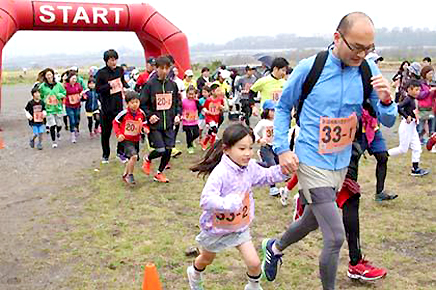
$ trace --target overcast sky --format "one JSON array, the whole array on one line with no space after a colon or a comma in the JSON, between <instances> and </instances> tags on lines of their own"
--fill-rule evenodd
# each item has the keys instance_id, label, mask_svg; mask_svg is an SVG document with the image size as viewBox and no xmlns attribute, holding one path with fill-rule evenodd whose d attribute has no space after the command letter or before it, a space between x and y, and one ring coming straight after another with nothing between
<instances>
[{"instance_id":1,"label":"overcast sky","mask_svg":"<svg viewBox=\"0 0 436 290\"><path fill-rule=\"evenodd\" d=\"M412 6L410 1L389 1L373 0L361 1L339 0L309 0L303 1L281 0L249 0L153 0L147 1L123 0L104 1L94 0L81 2L132 3L145 2L150 4L186 34L190 45L201 43L224 43L237 37L245 36L272 35L283 33L293 33L303 36L332 34L342 16L349 12L356 11L362 11L368 14L373 20L377 28L410 27L436 29L436 23L434 13L436 9L436 1L418 1ZM122 32L70 32L20 31L15 34L6 46L3 52L3 57L8 57L24 55L47 54L58 52L70 52L76 54L125 46L140 50L141 46L134 33Z\"/></svg>"}]
</instances>

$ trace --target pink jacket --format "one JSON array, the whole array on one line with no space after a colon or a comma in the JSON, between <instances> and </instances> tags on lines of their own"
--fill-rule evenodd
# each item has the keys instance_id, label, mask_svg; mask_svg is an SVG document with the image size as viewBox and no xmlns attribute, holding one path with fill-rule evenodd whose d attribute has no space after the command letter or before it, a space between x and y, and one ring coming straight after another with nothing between
<instances>
[{"instance_id":1,"label":"pink jacket","mask_svg":"<svg viewBox=\"0 0 436 290\"><path fill-rule=\"evenodd\" d=\"M431 86L424 82L421 85L421 90L419 96L417 97L418 101L418 109L423 109L423 108L427 109L431 109L435 98L436 96L436 91L430 92Z\"/></svg>"}]
</instances>

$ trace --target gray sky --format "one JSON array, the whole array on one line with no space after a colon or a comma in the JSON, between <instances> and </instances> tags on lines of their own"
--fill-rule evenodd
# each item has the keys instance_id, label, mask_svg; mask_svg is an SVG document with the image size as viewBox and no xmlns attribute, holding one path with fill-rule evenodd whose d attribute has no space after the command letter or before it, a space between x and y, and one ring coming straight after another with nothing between
<instances>
[{"instance_id":1,"label":"gray sky","mask_svg":"<svg viewBox=\"0 0 436 290\"><path fill-rule=\"evenodd\" d=\"M351 11L362 11L368 14L373 20L377 28L410 27L436 29L434 14L436 10L436 1L428 0L420 1L415 5L411 5L409 1L389 1L373 0L361 1L339 0L309 0L303 1L281 0L270 1L266 0L219 0L184 0L180 1L170 0L152 0L148 1L122 0L94 0L81 2L132 3L145 2L150 4L186 34L190 45L201 43L224 43L237 37L263 35L274 35L282 33L294 33L301 36L320 35L329 35L333 33L341 17ZM22 55L48 54L58 52L76 54L126 46L138 51L141 46L134 33L122 32L57 32L35 31L20 31L15 34L6 46L3 52L3 57L14 57ZM51 45L47 46L48 41L42 39L51 40ZM71 39L80 39L80 41L71 41ZM422 15L426 12L428 16Z\"/></svg>"}]
</instances>

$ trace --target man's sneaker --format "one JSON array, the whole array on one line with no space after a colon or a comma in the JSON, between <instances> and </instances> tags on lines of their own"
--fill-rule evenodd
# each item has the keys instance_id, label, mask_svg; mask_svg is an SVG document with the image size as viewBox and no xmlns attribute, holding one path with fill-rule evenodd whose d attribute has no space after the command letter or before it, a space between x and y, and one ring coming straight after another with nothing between
<instances>
[{"instance_id":1,"label":"man's sneaker","mask_svg":"<svg viewBox=\"0 0 436 290\"><path fill-rule=\"evenodd\" d=\"M29 144L30 147L33 148L35 147L35 143L34 139L30 139Z\"/></svg>"},{"instance_id":2,"label":"man's sneaker","mask_svg":"<svg viewBox=\"0 0 436 290\"><path fill-rule=\"evenodd\" d=\"M389 194L384 191L380 192L382 193L375 194L375 201L379 202L392 200L397 198L399 196L396 194Z\"/></svg>"},{"instance_id":3,"label":"man's sneaker","mask_svg":"<svg viewBox=\"0 0 436 290\"><path fill-rule=\"evenodd\" d=\"M280 193L279 189L278 188L274 186L275 187L270 187L269 195L275 197L277 197Z\"/></svg>"},{"instance_id":4,"label":"man's sneaker","mask_svg":"<svg viewBox=\"0 0 436 290\"><path fill-rule=\"evenodd\" d=\"M288 187L281 187L279 190L280 197L280 201L282 205L283 206L287 206L288 204L288 198L289 192L287 188Z\"/></svg>"},{"instance_id":5,"label":"man's sneaker","mask_svg":"<svg viewBox=\"0 0 436 290\"><path fill-rule=\"evenodd\" d=\"M103 157L101 163L104 164L108 164L109 162L109 158L107 157Z\"/></svg>"},{"instance_id":6,"label":"man's sneaker","mask_svg":"<svg viewBox=\"0 0 436 290\"><path fill-rule=\"evenodd\" d=\"M42 144L40 141L39 143L37 143L36 147L38 150L42 150L43 149Z\"/></svg>"},{"instance_id":7,"label":"man's sneaker","mask_svg":"<svg viewBox=\"0 0 436 290\"><path fill-rule=\"evenodd\" d=\"M188 154L194 154L195 152L193 147L189 147L187 150Z\"/></svg>"},{"instance_id":8,"label":"man's sneaker","mask_svg":"<svg viewBox=\"0 0 436 290\"><path fill-rule=\"evenodd\" d=\"M135 182L133 174L124 174L122 178L124 179L122 180L128 184L128 185L132 186L136 185L136 182Z\"/></svg>"},{"instance_id":9,"label":"man's sneaker","mask_svg":"<svg viewBox=\"0 0 436 290\"><path fill-rule=\"evenodd\" d=\"M181 155L182 153L181 151L176 148L172 148L171 157L175 158Z\"/></svg>"},{"instance_id":10,"label":"man's sneaker","mask_svg":"<svg viewBox=\"0 0 436 290\"><path fill-rule=\"evenodd\" d=\"M436 153L436 146L435 144L430 152L432 153Z\"/></svg>"},{"instance_id":11,"label":"man's sneaker","mask_svg":"<svg viewBox=\"0 0 436 290\"><path fill-rule=\"evenodd\" d=\"M121 163L126 164L124 163L128 162L128 158L124 156L126 155L122 154L118 153L120 154L117 154L117 158Z\"/></svg>"},{"instance_id":12,"label":"man's sneaker","mask_svg":"<svg viewBox=\"0 0 436 290\"><path fill-rule=\"evenodd\" d=\"M168 163L165 168L165 170L170 170L171 169L171 165L172 164Z\"/></svg>"},{"instance_id":13,"label":"man's sneaker","mask_svg":"<svg viewBox=\"0 0 436 290\"><path fill-rule=\"evenodd\" d=\"M421 169L423 168L419 168L415 170L416 169L413 169L411 171L411 175L414 176L423 176L429 174L429 171L427 170Z\"/></svg>"},{"instance_id":14,"label":"man's sneaker","mask_svg":"<svg viewBox=\"0 0 436 290\"><path fill-rule=\"evenodd\" d=\"M57 148L58 146L56 142L53 142L52 147L53 148Z\"/></svg>"},{"instance_id":15,"label":"man's sneaker","mask_svg":"<svg viewBox=\"0 0 436 290\"><path fill-rule=\"evenodd\" d=\"M436 143L436 132L434 133L433 133L427 142L426 147L428 151L432 150L433 153L434 146Z\"/></svg>"},{"instance_id":16,"label":"man's sneaker","mask_svg":"<svg viewBox=\"0 0 436 290\"><path fill-rule=\"evenodd\" d=\"M168 183L169 181L164 174L165 173L157 173L154 177L154 181L156 181L162 183Z\"/></svg>"},{"instance_id":17,"label":"man's sneaker","mask_svg":"<svg viewBox=\"0 0 436 290\"><path fill-rule=\"evenodd\" d=\"M268 281L274 281L276 277L277 273L278 263L279 261L281 266L282 262L282 256L284 255L275 255L272 248L273 245L276 240L274 239L264 239L262 243L262 250L263 256L262 267L262 271Z\"/></svg>"},{"instance_id":18,"label":"man's sneaker","mask_svg":"<svg viewBox=\"0 0 436 290\"><path fill-rule=\"evenodd\" d=\"M302 203L301 202L299 194L298 193L294 195L294 207L293 220L294 222L298 220L303 214L304 212L304 208Z\"/></svg>"},{"instance_id":19,"label":"man's sneaker","mask_svg":"<svg viewBox=\"0 0 436 290\"><path fill-rule=\"evenodd\" d=\"M146 175L150 175L151 170L151 166L152 162L151 161L144 158L143 160L142 169L143 171Z\"/></svg>"},{"instance_id":20,"label":"man's sneaker","mask_svg":"<svg viewBox=\"0 0 436 290\"><path fill-rule=\"evenodd\" d=\"M367 261L363 259L361 259L358 263L357 265L353 266L350 264L348 269L347 276L352 279L368 281L373 281L385 277L387 273L387 270L382 268L378 268L373 266Z\"/></svg>"},{"instance_id":21,"label":"man's sneaker","mask_svg":"<svg viewBox=\"0 0 436 290\"><path fill-rule=\"evenodd\" d=\"M199 279L196 279L195 276L195 270L193 266L192 265L187 268L187 273L189 284L191 290L204 290L203 285L202 276L201 273Z\"/></svg>"}]
</instances>

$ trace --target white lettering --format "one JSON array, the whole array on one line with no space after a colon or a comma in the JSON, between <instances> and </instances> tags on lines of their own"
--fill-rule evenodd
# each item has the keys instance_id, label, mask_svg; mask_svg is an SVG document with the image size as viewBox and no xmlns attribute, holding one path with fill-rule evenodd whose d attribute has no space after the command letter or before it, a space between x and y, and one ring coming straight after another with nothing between
<instances>
[{"instance_id":1,"label":"white lettering","mask_svg":"<svg viewBox=\"0 0 436 290\"><path fill-rule=\"evenodd\" d=\"M76 12L76 14L74 18L72 23L76 25L79 20L85 21L86 24L90 24L90 20L87 14L85 9L83 7L79 6Z\"/></svg>"},{"instance_id":2,"label":"white lettering","mask_svg":"<svg viewBox=\"0 0 436 290\"><path fill-rule=\"evenodd\" d=\"M114 11L115 13L115 24L119 24L120 22L120 12L124 10L123 8L111 8L108 10Z\"/></svg>"},{"instance_id":3,"label":"white lettering","mask_svg":"<svg viewBox=\"0 0 436 290\"><path fill-rule=\"evenodd\" d=\"M57 6L57 8L63 11L63 23L66 24L68 23L68 10L72 10L72 7L70 6Z\"/></svg>"},{"instance_id":4,"label":"white lettering","mask_svg":"<svg viewBox=\"0 0 436 290\"><path fill-rule=\"evenodd\" d=\"M54 11L54 8L52 6L48 5L44 5L40 6L40 13L44 15L49 17L50 18L45 18L43 15L39 16L40 21L44 23L51 23L55 21L55 14L52 12L50 11Z\"/></svg>"},{"instance_id":5,"label":"white lettering","mask_svg":"<svg viewBox=\"0 0 436 290\"><path fill-rule=\"evenodd\" d=\"M108 14L108 13L107 9L103 8L95 7L93 7L93 24L98 24L99 17L104 24L108 24L109 23L106 17Z\"/></svg>"}]
</instances>

